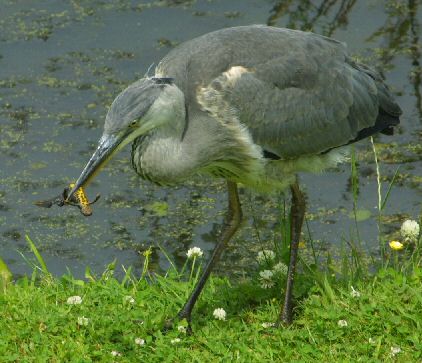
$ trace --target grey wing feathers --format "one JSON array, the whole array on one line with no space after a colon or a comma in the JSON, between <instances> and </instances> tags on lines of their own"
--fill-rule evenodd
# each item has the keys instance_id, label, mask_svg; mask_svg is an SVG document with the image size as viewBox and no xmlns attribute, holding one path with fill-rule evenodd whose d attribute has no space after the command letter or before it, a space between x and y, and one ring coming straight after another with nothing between
<instances>
[{"instance_id":1,"label":"grey wing feathers","mask_svg":"<svg viewBox=\"0 0 422 363\"><path fill-rule=\"evenodd\" d=\"M347 59L347 62L354 68L362 73L364 73L372 78L376 84L378 93L377 93L380 106L385 112L393 116L400 116L403 112L395 101L391 93L381 77L376 71L365 65L361 63L355 62L351 59Z\"/></svg>"},{"instance_id":2,"label":"grey wing feathers","mask_svg":"<svg viewBox=\"0 0 422 363\"><path fill-rule=\"evenodd\" d=\"M318 54L304 58L300 54L288 53L288 56L277 58L260 65L250 72L242 74L233 88L227 90L228 102L238 110L240 120L247 125L255 141L266 150L283 158L295 157L301 155L318 153L359 140L392 125L396 125L401 111L378 74L366 67L352 66L343 58L322 59ZM393 116L380 118L381 111Z\"/></svg>"},{"instance_id":3,"label":"grey wing feathers","mask_svg":"<svg viewBox=\"0 0 422 363\"><path fill-rule=\"evenodd\" d=\"M266 150L283 158L293 158L300 155L320 153L364 137L362 130L378 131L394 122L390 119L383 121L379 116L382 110L396 120L401 111L378 74L367 67L351 61L347 54L345 45L332 39L306 32L262 26L247 26L225 29L196 38L177 47L164 58L157 68L159 75L175 76L176 84L184 91L189 107L195 107L198 98L205 95L198 103L205 110L212 108L222 117L223 110L230 113L234 111L240 120L249 130L254 141Z\"/></svg>"},{"instance_id":4,"label":"grey wing feathers","mask_svg":"<svg viewBox=\"0 0 422 363\"><path fill-rule=\"evenodd\" d=\"M247 125L255 140L267 150L282 157L294 157L298 155L317 153L346 144L357 136L360 130L373 126L377 117L378 111L377 87L371 78L344 65L344 60L331 60L325 63L318 63L318 60L307 60L279 58L260 66L255 72L245 73L240 77L233 88L227 92L228 101L238 110L240 120Z\"/></svg>"}]
</instances>

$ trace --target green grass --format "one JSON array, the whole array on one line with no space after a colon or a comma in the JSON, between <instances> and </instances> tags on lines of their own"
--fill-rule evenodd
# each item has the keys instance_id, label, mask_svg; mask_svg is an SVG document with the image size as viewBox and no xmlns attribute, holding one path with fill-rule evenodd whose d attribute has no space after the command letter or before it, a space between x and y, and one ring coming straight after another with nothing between
<instances>
[{"instance_id":1,"label":"green grass","mask_svg":"<svg viewBox=\"0 0 422 363\"><path fill-rule=\"evenodd\" d=\"M5 293L0 294L0 362L7 362L109 362L113 361L130 362L217 362L328 361L369 361L378 362L391 361L408 362L422 360L422 270L417 268L407 275L388 268L354 286L361 297L352 297L350 286L325 275L324 284L310 283L303 274L297 284L307 283L312 285L305 298L298 303L294 324L288 328L263 328L262 323L276 321L280 307L278 289L264 290L251 281L233 284L226 279L212 276L193 314L193 336L188 336L175 328L164 335L160 332L166 319L174 316L182 305L194 281L181 281L180 276L173 272L164 277L156 275L135 280L129 270L122 282L113 277L113 265L97 280L87 271L88 280L76 280L69 275L58 279L44 273L41 278L25 278L7 286ZM227 313L227 321L216 320L212 314L216 307L223 307ZM67 305L67 299L74 294L82 297L82 303L78 305ZM81 316L89 319L87 326L77 324ZM401 352L392 357L391 347L400 347ZM347 327L339 327L338 320L347 320ZM146 341L142 346L135 343L137 337ZM111 351L120 352L120 356L113 357ZM171 343L174 338L181 338L179 343ZM127 296L133 297L134 303L127 301Z\"/></svg>"}]
</instances>

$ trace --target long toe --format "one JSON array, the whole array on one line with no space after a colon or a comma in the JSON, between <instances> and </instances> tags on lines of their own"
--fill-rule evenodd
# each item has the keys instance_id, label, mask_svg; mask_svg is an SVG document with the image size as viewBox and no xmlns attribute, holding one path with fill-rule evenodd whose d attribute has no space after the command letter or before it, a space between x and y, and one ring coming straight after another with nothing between
<instances>
[{"instance_id":1,"label":"long toe","mask_svg":"<svg viewBox=\"0 0 422 363\"><path fill-rule=\"evenodd\" d=\"M184 309L181 309L177 315L177 318L180 320L186 319L188 322L189 324L191 320L191 313L188 311Z\"/></svg>"},{"instance_id":2,"label":"long toe","mask_svg":"<svg viewBox=\"0 0 422 363\"><path fill-rule=\"evenodd\" d=\"M278 319L274 326L276 328L283 328L287 327L291 325L291 321L289 321L285 319Z\"/></svg>"},{"instance_id":3,"label":"long toe","mask_svg":"<svg viewBox=\"0 0 422 363\"><path fill-rule=\"evenodd\" d=\"M174 319L167 319L165 322L163 327L161 331L162 331L163 334L165 334L169 331L173 329L174 323Z\"/></svg>"},{"instance_id":4,"label":"long toe","mask_svg":"<svg viewBox=\"0 0 422 363\"><path fill-rule=\"evenodd\" d=\"M290 310L286 310L285 306L283 309L283 311L276 324L277 327L285 326L284 327L291 325L293 321L293 312Z\"/></svg>"},{"instance_id":5,"label":"long toe","mask_svg":"<svg viewBox=\"0 0 422 363\"><path fill-rule=\"evenodd\" d=\"M171 319L166 320L162 329L162 333L165 334L174 328L177 323L183 321L181 320L186 320L187 324L186 329L186 333L190 335L193 333L191 325L191 317L190 313L186 312L182 309L177 315L177 316Z\"/></svg>"}]
</instances>

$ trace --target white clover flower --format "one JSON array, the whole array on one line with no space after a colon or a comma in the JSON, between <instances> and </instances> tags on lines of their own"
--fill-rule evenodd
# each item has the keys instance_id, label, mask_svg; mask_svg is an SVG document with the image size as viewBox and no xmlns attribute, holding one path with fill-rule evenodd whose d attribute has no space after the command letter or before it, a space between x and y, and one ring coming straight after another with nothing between
<instances>
[{"instance_id":1,"label":"white clover flower","mask_svg":"<svg viewBox=\"0 0 422 363\"><path fill-rule=\"evenodd\" d=\"M275 284L273 280L273 275L274 275L273 271L269 270L264 270L259 273L259 276L260 274L259 280L261 283L261 287L265 289L272 288Z\"/></svg>"},{"instance_id":2,"label":"white clover flower","mask_svg":"<svg viewBox=\"0 0 422 363\"><path fill-rule=\"evenodd\" d=\"M78 325L83 326L88 326L89 322L89 319L83 316L82 317L78 317L77 320Z\"/></svg>"},{"instance_id":3,"label":"white clover flower","mask_svg":"<svg viewBox=\"0 0 422 363\"><path fill-rule=\"evenodd\" d=\"M361 294L359 291L355 290L353 286L351 286L351 296L357 298L358 298L362 295Z\"/></svg>"},{"instance_id":4,"label":"white clover flower","mask_svg":"<svg viewBox=\"0 0 422 363\"><path fill-rule=\"evenodd\" d=\"M275 323L273 322L265 322L261 324L263 328L267 328L274 327L275 325Z\"/></svg>"},{"instance_id":5,"label":"white clover flower","mask_svg":"<svg viewBox=\"0 0 422 363\"><path fill-rule=\"evenodd\" d=\"M181 342L181 339L179 338L173 338L175 339L171 339L170 343L173 344L177 344Z\"/></svg>"},{"instance_id":6,"label":"white clover flower","mask_svg":"<svg viewBox=\"0 0 422 363\"><path fill-rule=\"evenodd\" d=\"M279 262L273 266L273 272L279 274L284 275L282 276L287 275L288 270L288 266L282 262Z\"/></svg>"},{"instance_id":7,"label":"white clover flower","mask_svg":"<svg viewBox=\"0 0 422 363\"><path fill-rule=\"evenodd\" d=\"M111 355L115 357L117 356L121 356L122 354L120 352L116 351L111 351Z\"/></svg>"},{"instance_id":8,"label":"white clover flower","mask_svg":"<svg viewBox=\"0 0 422 363\"><path fill-rule=\"evenodd\" d=\"M191 258L198 257L202 257L203 255L203 251L198 247L193 247L188 250L186 254L189 259Z\"/></svg>"},{"instance_id":9,"label":"white clover flower","mask_svg":"<svg viewBox=\"0 0 422 363\"><path fill-rule=\"evenodd\" d=\"M141 338L135 338L135 344L139 345L141 346L145 344L145 340Z\"/></svg>"},{"instance_id":10,"label":"white clover flower","mask_svg":"<svg viewBox=\"0 0 422 363\"><path fill-rule=\"evenodd\" d=\"M369 344L376 344L376 339L375 339L371 337L368 339Z\"/></svg>"},{"instance_id":11,"label":"white clover flower","mask_svg":"<svg viewBox=\"0 0 422 363\"><path fill-rule=\"evenodd\" d=\"M275 257L276 257L275 253L271 250L261 250L263 251L259 251L257 255L257 259L259 264L265 264L265 263L274 261Z\"/></svg>"},{"instance_id":12,"label":"white clover flower","mask_svg":"<svg viewBox=\"0 0 422 363\"><path fill-rule=\"evenodd\" d=\"M222 308L216 308L213 313L214 318L218 320L223 320L223 322L226 318L226 311Z\"/></svg>"},{"instance_id":13,"label":"white clover flower","mask_svg":"<svg viewBox=\"0 0 422 363\"><path fill-rule=\"evenodd\" d=\"M345 320L339 320L337 324L338 324L339 327L347 327L348 325L347 321Z\"/></svg>"},{"instance_id":14,"label":"white clover flower","mask_svg":"<svg viewBox=\"0 0 422 363\"><path fill-rule=\"evenodd\" d=\"M399 347L391 347L391 356L395 356L397 354L401 352L401 348Z\"/></svg>"},{"instance_id":15,"label":"white clover flower","mask_svg":"<svg viewBox=\"0 0 422 363\"><path fill-rule=\"evenodd\" d=\"M401 234L405 241L410 242L416 242L419 236L420 230L420 228L419 223L413 220L406 220L402 225L400 230Z\"/></svg>"},{"instance_id":16,"label":"white clover flower","mask_svg":"<svg viewBox=\"0 0 422 363\"><path fill-rule=\"evenodd\" d=\"M124 303L134 304L135 303L135 299L131 296L125 296L123 299Z\"/></svg>"},{"instance_id":17,"label":"white clover flower","mask_svg":"<svg viewBox=\"0 0 422 363\"><path fill-rule=\"evenodd\" d=\"M186 334L187 330L188 329L184 326L179 325L178 327L178 331L182 333Z\"/></svg>"},{"instance_id":18,"label":"white clover flower","mask_svg":"<svg viewBox=\"0 0 422 363\"><path fill-rule=\"evenodd\" d=\"M67 300L67 304L74 305L81 304L82 302L82 298L79 296L70 296Z\"/></svg>"}]
</instances>

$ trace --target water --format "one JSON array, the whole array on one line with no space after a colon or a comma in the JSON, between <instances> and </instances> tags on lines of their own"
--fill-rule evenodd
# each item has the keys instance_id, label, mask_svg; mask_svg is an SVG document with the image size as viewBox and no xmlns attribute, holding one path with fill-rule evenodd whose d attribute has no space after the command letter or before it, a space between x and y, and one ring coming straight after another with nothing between
<instances>
[{"instance_id":1,"label":"water","mask_svg":"<svg viewBox=\"0 0 422 363\"><path fill-rule=\"evenodd\" d=\"M87 265L97 272L103 271L106 264L117 258L118 265L141 267L140 252L153 245L153 263L165 269L168 263L157 247L162 246L179 264L183 263L187 248L197 245L210 253L226 207L224 182L197 179L175 188L160 188L139 179L129 166L129 149L124 152L99 175L88 191L91 198L98 192L103 196L94 207L94 215L86 219L74 208L40 209L33 205L35 201L57 195L68 183L76 178L95 147L108 106L121 89L144 74L152 63L156 64L174 45L206 32L230 26L261 23L313 30L347 42L351 52L367 62L381 67L404 112L398 134L393 139L381 135L375 139L384 146L380 154L381 172L385 178L383 191L399 165L398 182L391 194L385 213L383 232L394 233L406 216L416 218L420 212L422 163L421 51L419 35L422 10L417 1L407 3L381 0L363 1L316 1L312 7L305 1L236 0L168 1L56 1L18 1L0 0L0 254L16 276L32 271L19 252L31 258L24 236L28 234L36 244L53 274L62 275L68 268L77 276L82 276ZM301 175L308 196L309 228L319 250L334 249L355 236L350 188L348 164L319 176ZM252 262L256 251L278 238L279 196L265 196L242 191L245 219L243 228L229 248L220 267L241 275ZM359 207L376 215L377 195L375 170L369 141L363 141L358 145L360 173ZM376 217L358 223L363 243L373 254L377 249Z\"/></svg>"}]
</instances>

